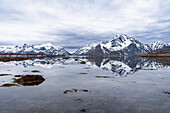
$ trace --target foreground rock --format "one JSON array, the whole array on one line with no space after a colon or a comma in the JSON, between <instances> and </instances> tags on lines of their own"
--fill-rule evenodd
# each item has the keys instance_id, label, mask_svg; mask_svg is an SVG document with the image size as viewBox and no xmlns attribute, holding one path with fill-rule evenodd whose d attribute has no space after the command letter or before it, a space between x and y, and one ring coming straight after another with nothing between
<instances>
[{"instance_id":1,"label":"foreground rock","mask_svg":"<svg viewBox=\"0 0 170 113\"><path fill-rule=\"evenodd\" d=\"M45 82L45 79L40 75L24 75L26 76L22 76L22 77L18 79L14 79L14 83L17 83L24 86L32 86L41 84L44 80Z\"/></svg>"}]
</instances>

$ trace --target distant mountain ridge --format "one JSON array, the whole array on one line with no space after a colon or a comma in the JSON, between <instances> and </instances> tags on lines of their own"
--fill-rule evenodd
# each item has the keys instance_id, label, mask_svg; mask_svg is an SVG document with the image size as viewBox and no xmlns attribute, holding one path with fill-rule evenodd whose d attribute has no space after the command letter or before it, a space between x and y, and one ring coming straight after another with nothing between
<instances>
[{"instance_id":1,"label":"distant mountain ridge","mask_svg":"<svg viewBox=\"0 0 170 113\"><path fill-rule=\"evenodd\" d=\"M169 57L170 55L170 46L168 46L166 47L152 51L152 52L144 54L141 56L145 56L148 57L146 56L155 57L167 57L165 56Z\"/></svg>"},{"instance_id":2,"label":"distant mountain ridge","mask_svg":"<svg viewBox=\"0 0 170 113\"><path fill-rule=\"evenodd\" d=\"M115 36L109 41L105 41L101 43L92 43L85 46L79 49L75 52L74 51L73 55L80 55L99 56L114 56L118 57L123 56L129 56L142 55L148 53L150 53L156 50L157 50L170 46L170 44L160 41L154 42L150 44L144 44L132 37L125 34L119 34ZM72 55L62 47L58 46L55 46L50 43L44 43L46 44L36 45L28 45L26 44L9 47L0 47L0 52L1 54L10 53L29 54L36 54L55 55Z\"/></svg>"},{"instance_id":3,"label":"distant mountain ridge","mask_svg":"<svg viewBox=\"0 0 170 113\"><path fill-rule=\"evenodd\" d=\"M0 53L13 53L28 54L37 54L41 53L47 55L69 55L70 53L64 49L65 48L59 46L55 46L50 43L45 43L47 44L35 45L28 45L26 44L20 45L9 47L0 47Z\"/></svg>"},{"instance_id":4,"label":"distant mountain ridge","mask_svg":"<svg viewBox=\"0 0 170 113\"><path fill-rule=\"evenodd\" d=\"M156 41L158 42L154 42L150 44L150 46L152 50L153 51L159 49L161 49L165 47L170 46L170 44L168 43L166 43L162 41Z\"/></svg>"},{"instance_id":5,"label":"distant mountain ridge","mask_svg":"<svg viewBox=\"0 0 170 113\"><path fill-rule=\"evenodd\" d=\"M83 52L83 55L102 56L127 56L140 55L145 53L149 53L155 50L163 48L169 46L170 44L160 41L149 44L144 44L140 42L134 38L125 34L119 34L121 35L117 35L110 40L111 41L106 41L99 44L92 44L94 46L91 46L91 44L85 46L86 47L81 48L73 54L82 55ZM86 49L87 48L89 49Z\"/></svg>"}]
</instances>

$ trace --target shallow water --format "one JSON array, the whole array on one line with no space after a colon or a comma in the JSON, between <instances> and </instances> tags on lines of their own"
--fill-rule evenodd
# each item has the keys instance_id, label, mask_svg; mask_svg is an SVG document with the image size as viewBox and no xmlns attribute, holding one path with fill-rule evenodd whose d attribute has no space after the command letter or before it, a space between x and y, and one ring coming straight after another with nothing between
<instances>
[{"instance_id":1,"label":"shallow water","mask_svg":"<svg viewBox=\"0 0 170 113\"><path fill-rule=\"evenodd\" d=\"M34 112L43 113L79 113L83 112L92 113L170 113L170 69L168 64L169 60L165 59L153 59L131 58L121 58L117 59L109 58L101 59L103 58L87 58L89 59L81 58L45 58L43 59L33 59L21 61L0 62L0 109L0 113L30 113ZM38 75L45 79L44 80L40 80L36 78L31 82L32 78L28 79L23 79L22 77L27 75L32 76Z\"/></svg>"}]
</instances>

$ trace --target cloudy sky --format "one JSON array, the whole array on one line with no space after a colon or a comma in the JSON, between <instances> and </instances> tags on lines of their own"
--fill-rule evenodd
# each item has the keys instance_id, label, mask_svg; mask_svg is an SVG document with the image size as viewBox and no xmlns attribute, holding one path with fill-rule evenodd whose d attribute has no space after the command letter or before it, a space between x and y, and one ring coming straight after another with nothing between
<instances>
[{"instance_id":1,"label":"cloudy sky","mask_svg":"<svg viewBox=\"0 0 170 113\"><path fill-rule=\"evenodd\" d=\"M26 43L31 44L40 44L50 42L55 45L59 45L67 48L68 49L75 49L83 46L87 44L95 42L99 42L109 40L116 34L127 34L134 37L140 41L144 43L149 43L154 41L161 40L166 42L170 42L170 0L0 0L0 45L13 45Z\"/></svg>"}]
</instances>

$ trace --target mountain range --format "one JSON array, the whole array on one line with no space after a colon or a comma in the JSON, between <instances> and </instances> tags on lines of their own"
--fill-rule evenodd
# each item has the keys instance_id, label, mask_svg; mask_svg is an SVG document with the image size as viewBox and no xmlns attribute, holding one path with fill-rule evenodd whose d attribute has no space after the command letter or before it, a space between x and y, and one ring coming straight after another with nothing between
<instances>
[{"instance_id":1,"label":"mountain range","mask_svg":"<svg viewBox=\"0 0 170 113\"><path fill-rule=\"evenodd\" d=\"M170 46L170 44L160 41L155 42L150 44L144 44L132 37L125 34L120 34L122 35L117 35L110 40L111 41L106 41L99 44L91 44L84 46L86 47L81 48L74 53L77 55L84 55L101 56L127 56L140 55L145 53L149 53L155 50L161 49L165 47Z\"/></svg>"},{"instance_id":2,"label":"mountain range","mask_svg":"<svg viewBox=\"0 0 170 113\"><path fill-rule=\"evenodd\" d=\"M164 48L170 45L169 43L164 43L166 42L159 41L149 44L144 44L132 37L125 34L115 35L110 41L105 41L101 43L98 44L96 43L89 44L79 49L75 52L74 51L73 55L81 55L100 56L131 56L144 54L153 52L153 51ZM14 46L10 47L0 47L0 53L2 54L7 53L11 53L30 54L37 54L41 53L47 55L71 55L69 52L62 47L58 46L55 46L50 43L45 43L47 44L35 45L26 45L28 44Z\"/></svg>"},{"instance_id":3,"label":"mountain range","mask_svg":"<svg viewBox=\"0 0 170 113\"><path fill-rule=\"evenodd\" d=\"M35 45L26 45L28 44L14 46L10 47L0 47L0 53L13 53L28 54L39 54L41 53L47 55L69 55L71 54L62 47L58 46L57 47L53 45L50 43L45 43L47 44Z\"/></svg>"}]
</instances>

